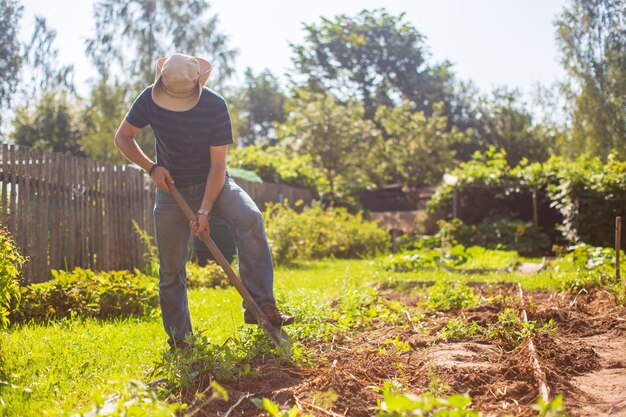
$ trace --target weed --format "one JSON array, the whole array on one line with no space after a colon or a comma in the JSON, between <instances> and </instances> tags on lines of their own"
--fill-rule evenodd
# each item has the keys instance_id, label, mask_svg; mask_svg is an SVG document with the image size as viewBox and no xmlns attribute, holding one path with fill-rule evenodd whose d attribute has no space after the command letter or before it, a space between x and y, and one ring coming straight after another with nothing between
<instances>
[{"instance_id":1,"label":"weed","mask_svg":"<svg viewBox=\"0 0 626 417\"><path fill-rule=\"evenodd\" d=\"M438 396L428 391L420 396L410 393L403 392L400 386L392 381L386 381L382 390L383 398L378 407L379 411L376 417L398 417L421 416L454 417L480 417L479 413L467 408L471 403L471 398L466 394L456 394L448 396Z\"/></svg>"},{"instance_id":2,"label":"weed","mask_svg":"<svg viewBox=\"0 0 626 417\"><path fill-rule=\"evenodd\" d=\"M474 321L467 323L460 317L456 317L449 320L446 324L436 335L447 341L469 339L482 333L485 330Z\"/></svg>"},{"instance_id":3,"label":"weed","mask_svg":"<svg viewBox=\"0 0 626 417\"><path fill-rule=\"evenodd\" d=\"M520 318L518 312L510 308L507 308L498 315L498 322L494 325L490 326L486 334L488 338L494 339L498 338L510 343L514 348L523 343L528 337L535 333L544 333L551 337L555 335L556 331L556 326L552 319L540 326L536 321L523 322Z\"/></svg>"},{"instance_id":4,"label":"weed","mask_svg":"<svg viewBox=\"0 0 626 417\"><path fill-rule=\"evenodd\" d=\"M384 346L379 349L379 354L390 354L395 356L399 356L410 351L410 347L409 343L400 340L399 336L396 336L395 339L388 339L384 341Z\"/></svg>"},{"instance_id":5,"label":"weed","mask_svg":"<svg viewBox=\"0 0 626 417\"><path fill-rule=\"evenodd\" d=\"M271 417L313 417L309 414L307 414L294 405L289 411L281 411L279 405L266 398L261 399L255 398L250 399L256 407L267 412Z\"/></svg>"},{"instance_id":6,"label":"weed","mask_svg":"<svg viewBox=\"0 0 626 417\"><path fill-rule=\"evenodd\" d=\"M139 238L146 248L146 252L144 254L144 259L145 263L143 272L149 276L158 277L159 271L159 264L158 251L154 243L154 239L147 231L143 230L135 220L132 220L133 227L135 232Z\"/></svg>"},{"instance_id":7,"label":"weed","mask_svg":"<svg viewBox=\"0 0 626 417\"><path fill-rule=\"evenodd\" d=\"M445 283L440 280L429 289L429 299L424 305L425 308L432 311L441 310L463 309L474 306L476 305L478 298L474 293L472 289L465 285L459 283L451 284Z\"/></svg>"}]
</instances>

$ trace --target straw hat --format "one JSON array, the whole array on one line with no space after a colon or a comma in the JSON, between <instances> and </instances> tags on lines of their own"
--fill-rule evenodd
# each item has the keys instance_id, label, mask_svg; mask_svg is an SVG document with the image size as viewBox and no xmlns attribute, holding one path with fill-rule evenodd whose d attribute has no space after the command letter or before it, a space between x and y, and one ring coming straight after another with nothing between
<instances>
[{"instance_id":1,"label":"straw hat","mask_svg":"<svg viewBox=\"0 0 626 417\"><path fill-rule=\"evenodd\" d=\"M169 56L157 59L155 81L152 91L152 99L159 107L176 112L183 112L192 109L199 101L203 87L209 77L212 67L210 63L204 59L182 54L176 53Z\"/></svg>"}]
</instances>

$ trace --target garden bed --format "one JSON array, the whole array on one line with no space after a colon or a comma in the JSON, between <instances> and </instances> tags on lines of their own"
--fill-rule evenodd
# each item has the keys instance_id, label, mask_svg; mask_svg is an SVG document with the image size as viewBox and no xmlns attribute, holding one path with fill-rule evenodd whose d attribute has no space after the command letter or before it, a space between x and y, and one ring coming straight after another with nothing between
<instances>
[{"instance_id":1,"label":"garden bed","mask_svg":"<svg viewBox=\"0 0 626 417\"><path fill-rule=\"evenodd\" d=\"M624 397L626 390L626 363L623 358L623 350L626 345L626 309L617 307L609 293L602 291L576 296L537 291L526 294L529 321L541 324L554 323L557 332L537 331L517 345L505 337L487 337L485 332L462 336L444 337L442 331L452 319L484 329L495 328L502 322L501 314L508 308L518 309L515 286L479 284L471 286L481 301L473 307L441 311L424 309L424 294L410 290L386 289L381 294L388 302L399 302L406 306L406 320L394 323L372 320L368 326L325 342L310 340L304 342L313 354L311 366L296 366L259 358L250 363L252 372L242 378L218 382L229 392L230 402L211 402L202 410L206 416L230 412L230 416L265 416L247 397L267 398L285 409L295 406L315 416L376 416L378 403L384 399L380 389L387 381L395 381L405 391L419 395L427 391L441 397L456 393L468 393L472 400L470 408L486 415L538 415L534 407L539 396L538 386L533 374L528 347L529 340L533 340L541 366L545 372L551 398L562 392L568 414L573 416L622 415L626 412Z\"/></svg>"}]
</instances>

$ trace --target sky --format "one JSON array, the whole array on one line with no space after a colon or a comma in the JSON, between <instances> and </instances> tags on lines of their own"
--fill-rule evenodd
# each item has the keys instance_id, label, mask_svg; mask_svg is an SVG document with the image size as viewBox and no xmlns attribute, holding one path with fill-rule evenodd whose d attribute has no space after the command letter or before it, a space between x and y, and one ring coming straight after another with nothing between
<instances>
[{"instance_id":1,"label":"sky","mask_svg":"<svg viewBox=\"0 0 626 417\"><path fill-rule=\"evenodd\" d=\"M331 18L341 14L354 15L364 9L384 8L392 15L405 14L405 19L426 37L425 43L431 55L431 62L450 61L458 78L462 80L472 80L483 93L502 86L520 89L527 97L537 84L550 85L564 78L564 72L559 62L559 53L555 38L554 20L566 4L566 0L320 0L313 1L294 0L209 0L211 5L208 13L217 14L219 19L218 30L229 37L229 46L239 51L235 64L239 75L232 83L241 81L246 68L250 67L255 74L266 69L280 77L291 68L291 50L288 43L301 43L304 37L303 24L320 23L320 17ZM61 63L74 65L79 94L88 92L88 80L96 74L84 53L84 41L93 34L92 8L95 0L21 0L24 8L20 35L24 41L32 34L35 15L46 17L50 27L57 31L57 46Z\"/></svg>"}]
</instances>

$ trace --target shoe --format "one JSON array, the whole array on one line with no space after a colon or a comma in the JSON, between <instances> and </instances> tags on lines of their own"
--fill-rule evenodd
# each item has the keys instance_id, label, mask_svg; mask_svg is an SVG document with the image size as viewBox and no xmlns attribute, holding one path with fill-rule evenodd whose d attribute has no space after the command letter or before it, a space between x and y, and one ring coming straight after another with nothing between
<instances>
[{"instance_id":1,"label":"shoe","mask_svg":"<svg viewBox=\"0 0 626 417\"><path fill-rule=\"evenodd\" d=\"M275 326L284 326L289 325L294 323L295 319L294 317L285 314L279 311L275 305L269 304L261 307L262 312L266 315L271 324ZM256 318L251 311L246 309L244 316L244 322L247 324L259 324Z\"/></svg>"}]
</instances>

